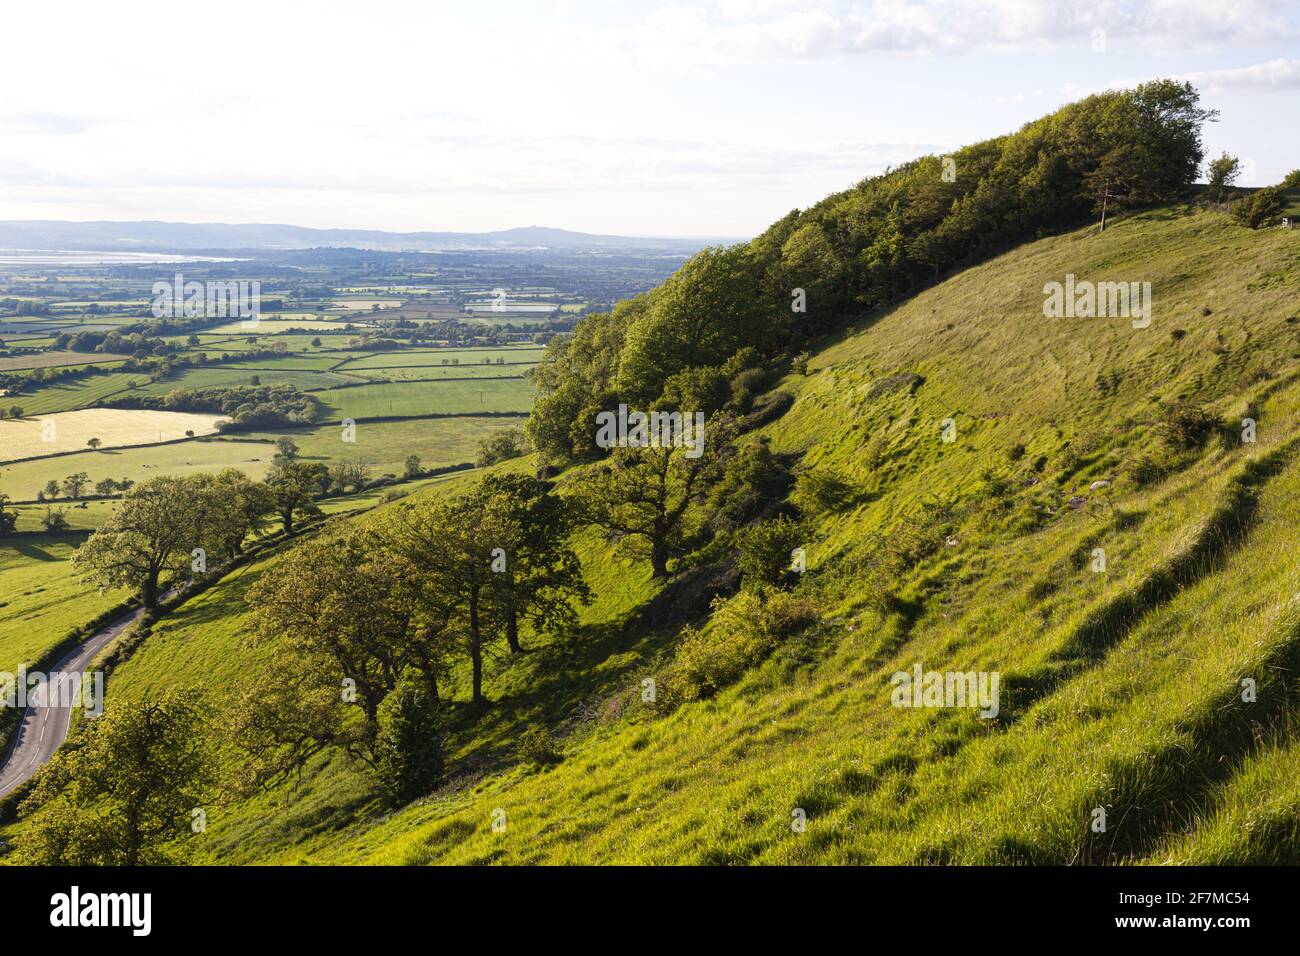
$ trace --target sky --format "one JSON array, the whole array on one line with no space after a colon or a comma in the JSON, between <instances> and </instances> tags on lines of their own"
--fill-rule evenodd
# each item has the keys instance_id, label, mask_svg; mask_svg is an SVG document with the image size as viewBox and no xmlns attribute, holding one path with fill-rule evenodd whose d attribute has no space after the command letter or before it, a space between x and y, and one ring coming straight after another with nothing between
<instances>
[{"instance_id":1,"label":"sky","mask_svg":"<svg viewBox=\"0 0 1300 956\"><path fill-rule=\"evenodd\" d=\"M894 164L1007 132L1090 92L1168 76L1192 80L1222 119L1205 130L1208 155L1227 150L1245 161L1245 185L1268 185L1300 163L1300 4L1259 0L867 0L711 0L696 2L589 0L258 3L97 3L9 4L4 10L5 54L0 60L0 219L133 220L288 223L315 227L476 231L535 225L621 235L740 237L756 234L777 218Z\"/></svg>"}]
</instances>

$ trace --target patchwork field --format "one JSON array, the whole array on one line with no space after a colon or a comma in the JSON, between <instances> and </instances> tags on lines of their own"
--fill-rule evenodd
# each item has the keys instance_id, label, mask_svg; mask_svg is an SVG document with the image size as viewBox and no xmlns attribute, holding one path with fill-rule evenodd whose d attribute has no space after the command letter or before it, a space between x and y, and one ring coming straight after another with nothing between
<instances>
[{"instance_id":1,"label":"patchwork field","mask_svg":"<svg viewBox=\"0 0 1300 956\"><path fill-rule=\"evenodd\" d=\"M146 410L104 409L83 409L18 420L0 420L0 462L85 449L89 440L96 438L107 448L141 445L184 438L189 431L197 436L215 433L221 416Z\"/></svg>"},{"instance_id":2,"label":"patchwork field","mask_svg":"<svg viewBox=\"0 0 1300 956\"><path fill-rule=\"evenodd\" d=\"M474 461L480 441L496 429L519 425L523 419L456 417L408 421L359 423L355 443L343 442L338 424L179 442L167 445L114 449L23 461L0 466L0 489L16 500L31 501L49 480L61 481L70 474L85 472L93 483L106 478L143 481L161 474L184 475L236 467L256 480L264 477L276 452L273 442L278 436L288 436L299 446L302 459L329 464L341 460L362 460L370 466L375 477L387 473L402 475L406 458L415 453L425 469ZM40 516L33 514L29 527L35 527Z\"/></svg>"}]
</instances>

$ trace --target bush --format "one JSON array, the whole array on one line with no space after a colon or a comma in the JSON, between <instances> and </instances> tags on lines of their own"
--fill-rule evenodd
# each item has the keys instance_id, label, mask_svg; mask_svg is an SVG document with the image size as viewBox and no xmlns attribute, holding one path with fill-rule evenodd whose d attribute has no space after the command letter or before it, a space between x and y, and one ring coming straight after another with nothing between
<instances>
[{"instance_id":1,"label":"bush","mask_svg":"<svg viewBox=\"0 0 1300 956\"><path fill-rule=\"evenodd\" d=\"M857 490L848 480L835 470L822 468L803 472L797 478L791 500L805 513L828 513L840 511L853 502L857 496Z\"/></svg>"},{"instance_id":2,"label":"bush","mask_svg":"<svg viewBox=\"0 0 1300 956\"><path fill-rule=\"evenodd\" d=\"M796 374L803 376L808 375L809 370L810 352L804 351L799 353L794 357L792 365L792 371Z\"/></svg>"},{"instance_id":3,"label":"bush","mask_svg":"<svg viewBox=\"0 0 1300 956\"><path fill-rule=\"evenodd\" d=\"M416 683L403 683L383 700L378 712L379 730L375 743L376 771L382 785L394 804L406 803L431 791L441 779L444 766L443 744L437 703L426 689Z\"/></svg>"},{"instance_id":4,"label":"bush","mask_svg":"<svg viewBox=\"0 0 1300 956\"><path fill-rule=\"evenodd\" d=\"M743 529L738 535L738 564L745 586L764 585L777 585L788 580L792 575L793 550L803 543L806 534L801 523L783 515L774 520L768 521Z\"/></svg>"},{"instance_id":5,"label":"bush","mask_svg":"<svg viewBox=\"0 0 1300 956\"><path fill-rule=\"evenodd\" d=\"M1220 420L1201 406L1186 402L1176 402L1162 407L1161 416L1156 425L1157 433L1168 448L1184 450L1201 448L1209 438L1223 427Z\"/></svg>"},{"instance_id":6,"label":"bush","mask_svg":"<svg viewBox=\"0 0 1300 956\"><path fill-rule=\"evenodd\" d=\"M538 767L559 763L562 757L551 732L545 726L537 725L526 729L520 735L516 745L516 752L522 762Z\"/></svg>"},{"instance_id":7,"label":"bush","mask_svg":"<svg viewBox=\"0 0 1300 956\"><path fill-rule=\"evenodd\" d=\"M737 679L749 668L761 662L786 638L811 625L819 618L811 599L786 592L757 589L744 591L729 600L715 598L710 626L707 630L685 629L675 658L687 698L708 697Z\"/></svg>"},{"instance_id":8,"label":"bush","mask_svg":"<svg viewBox=\"0 0 1300 956\"><path fill-rule=\"evenodd\" d=\"M529 450L522 428L512 427L499 430L481 441L476 462L479 467L483 467L525 455Z\"/></svg>"},{"instance_id":9,"label":"bush","mask_svg":"<svg viewBox=\"0 0 1300 956\"><path fill-rule=\"evenodd\" d=\"M1277 187L1269 187L1258 190L1233 205L1232 214L1239 223L1253 229L1273 224L1278 221L1285 207L1282 191Z\"/></svg>"}]
</instances>

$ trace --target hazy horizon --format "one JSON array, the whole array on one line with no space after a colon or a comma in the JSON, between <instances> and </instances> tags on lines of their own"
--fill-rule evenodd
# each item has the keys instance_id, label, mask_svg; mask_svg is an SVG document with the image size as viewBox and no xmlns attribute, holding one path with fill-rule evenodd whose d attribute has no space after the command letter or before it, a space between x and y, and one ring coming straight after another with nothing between
<instances>
[{"instance_id":1,"label":"hazy horizon","mask_svg":"<svg viewBox=\"0 0 1300 956\"><path fill-rule=\"evenodd\" d=\"M802 2L749 0L641 5L574 0L546 7L426 7L382 0L361 20L342 8L318 8L306 19L293 10L235 2L218 13L149 3L133 19L130 41L101 42L116 34L116 12L92 4L8 11L10 36L59 37L60 58L78 70L50 70L46 43L15 44L0 67L7 88L24 94L0 98L0 219L269 223L393 231L489 232L532 223L596 234L663 237L752 236L781 215L901 162L1008 132L1090 92L1159 76L1190 79L1223 118L1205 131L1208 156L1226 149L1245 161L1244 185L1268 185L1298 163L1300 132L1278 118L1294 114L1300 67L1294 55L1300 12L1283 2L1052 2Z\"/></svg>"}]
</instances>

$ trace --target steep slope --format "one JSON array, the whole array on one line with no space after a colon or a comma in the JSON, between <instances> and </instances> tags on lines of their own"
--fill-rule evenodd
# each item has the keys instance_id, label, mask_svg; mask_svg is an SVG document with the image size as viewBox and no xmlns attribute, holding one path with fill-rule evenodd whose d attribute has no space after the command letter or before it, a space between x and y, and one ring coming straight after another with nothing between
<instances>
[{"instance_id":1,"label":"steep slope","mask_svg":"<svg viewBox=\"0 0 1300 956\"><path fill-rule=\"evenodd\" d=\"M366 780L337 757L316 760L299 788L213 809L199 857L223 861L437 863L492 862L1300 862L1295 724L1285 718L1298 690L1300 558L1294 531L1300 512L1300 314L1300 236L1284 230L1246 231L1219 214L1170 207L1120 220L1101 235L1086 229L1030 243L864 320L780 383L797 397L788 412L763 430L778 451L802 455L801 468L840 476L856 490L854 501L815 517L807 545L809 572L796 590L818 602L822 618L717 696L672 707L642 704L638 687L673 653L679 634L639 623L634 612L656 592L644 565L628 561L593 533L582 538L584 566L598 598L578 630L496 671L487 692L497 703L485 719L455 714L452 780L436 794L391 814L383 810ZM275 570L268 561L241 570L160 627L109 680L112 695L145 696L167 685L202 685L219 696L243 667L241 595L252 578ZM1045 319L1043 285L1072 274L1081 280L1151 282L1154 310L1149 328L1119 318ZM998 673L1002 692L995 722L969 709L892 707L890 676L920 665L926 670ZM541 722L562 735L564 762L540 771L517 761L511 744L522 727ZM1203 408L1232 426L1181 447L1177 404ZM1244 417L1257 421L1256 442L1239 440ZM1243 680L1254 681L1254 701L1243 700Z\"/></svg>"}]
</instances>

